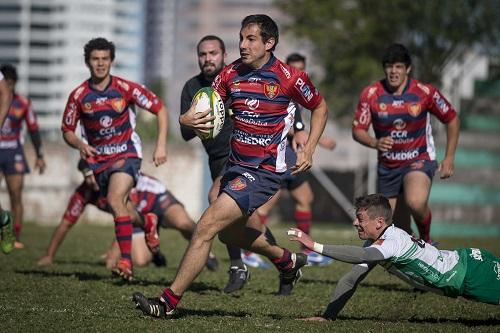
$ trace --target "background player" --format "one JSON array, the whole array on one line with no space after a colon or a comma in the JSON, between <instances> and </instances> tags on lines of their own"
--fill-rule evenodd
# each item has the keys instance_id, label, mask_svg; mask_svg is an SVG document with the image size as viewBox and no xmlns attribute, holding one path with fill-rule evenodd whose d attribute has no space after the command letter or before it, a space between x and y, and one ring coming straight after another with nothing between
<instances>
[{"instance_id":1,"label":"background player","mask_svg":"<svg viewBox=\"0 0 500 333\"><path fill-rule=\"evenodd\" d=\"M200 73L186 82L183 88L181 96L181 113L179 119L181 127L181 132L184 140L188 141L196 137L196 131L203 131L209 129L206 119L209 119L208 112L202 113L195 113L194 109L190 109L193 97L197 91L203 87L210 87L214 79L221 71L225 65L225 61L227 57L224 42L219 37L211 35L207 35L200 40L197 46L197 56ZM226 117L222 130L214 139L201 140L207 154L212 181L212 185L209 191L209 203L214 202L217 197L219 192L223 169L229 156L230 148L229 144L233 125L233 121L230 117ZM250 273L242 260L241 249L236 246L227 244L227 249L230 260L229 279L227 284L224 289L224 292L231 293L242 288L249 278ZM270 231L266 227L266 235L269 239L275 240Z\"/></svg>"},{"instance_id":2,"label":"background player","mask_svg":"<svg viewBox=\"0 0 500 333\"><path fill-rule=\"evenodd\" d=\"M397 199L400 194L404 195L405 203L409 208L419 231L420 238L431 243L430 231L431 215L428 200L433 177L437 168L443 178L448 178L454 174L454 158L458 140L460 124L456 112L442 94L430 84L425 84L409 77L411 70L411 57L406 47L400 44L392 44L386 51L382 62L386 78L370 85L363 90L355 114L352 129L353 138L358 142L378 151L378 192L388 197L392 208L396 207ZM430 121L431 113L447 126L447 140L445 157L438 166ZM368 128L373 123L375 138L368 133Z\"/></svg>"},{"instance_id":3,"label":"background player","mask_svg":"<svg viewBox=\"0 0 500 333\"><path fill-rule=\"evenodd\" d=\"M103 38L97 38L89 41L84 48L85 62L90 72L90 79L83 82L70 94L63 116L62 129L64 139L68 145L80 151L80 155L88 162L94 174L101 193L105 195L113 213L115 224L115 232L121 253L121 258L114 272L127 280L132 279L131 245L132 229L131 217L126 206L130 191L137 181L142 155L140 138L134 130L135 124L135 106L143 108L157 115L158 127L156 145L153 155L153 161L156 167L166 162L167 112L163 104L151 91L136 83L109 74L115 57L115 45ZM78 121L80 122L85 141L78 138L75 132ZM150 225L146 227L150 233L156 233L156 226Z\"/></svg>"},{"instance_id":4,"label":"background player","mask_svg":"<svg viewBox=\"0 0 500 333\"><path fill-rule=\"evenodd\" d=\"M308 181L309 173L300 173L292 175L291 170L287 170L283 178L282 190L285 187L289 192L295 204L294 219L297 228L308 234L310 233L312 221L312 204L314 199L314 195ZM302 107L293 101L290 106L295 109L295 114L293 130L290 131L287 143L286 160L287 165L295 165L297 155L296 151L304 146L307 141L308 135L301 117L302 111ZM279 199L282 189L273 198L257 210L261 224L267 224L268 216L271 209L275 206ZM308 257L308 263L314 265L327 265L332 262L331 258L322 256L306 248L301 248ZM287 64L301 71L305 71L306 62L306 58L298 53L292 53L286 59ZM322 135L319 141L319 145L327 149L332 150L336 147L336 141L326 135ZM247 253L243 259L245 263L251 264L258 261Z\"/></svg>"},{"instance_id":5,"label":"background player","mask_svg":"<svg viewBox=\"0 0 500 333\"><path fill-rule=\"evenodd\" d=\"M0 67L0 69L11 91L13 98L6 121L1 129L0 136L0 178L5 177L8 192L14 221L14 230L16 237L15 248L23 248L24 244L20 242L20 235L22 226L24 209L23 208L22 193L24 185L24 174L31 172L24 153L22 133L23 120L25 122L36 153L35 169L39 169L40 175L44 172L46 165L43 157L42 148L42 144L35 113L32 108L31 101L27 98L15 92L15 88L18 78L16 67L5 64Z\"/></svg>"},{"instance_id":6,"label":"background player","mask_svg":"<svg viewBox=\"0 0 500 333\"><path fill-rule=\"evenodd\" d=\"M142 215L146 220L150 215L158 216L158 227L178 229L186 240L190 240L195 228L195 223L189 216L183 206L167 188L156 178L141 173L136 186L130 191L129 213L136 221L140 220ZM69 231L76 223L87 205L93 205L104 212L111 213L111 209L100 192L92 187L92 183L84 180L71 196L60 223L53 234L45 255L37 263L41 266L51 265L58 249ZM134 229L134 234L132 240L132 261L135 266L147 266L152 260L158 265L167 265L163 255L159 250L152 253L146 244L142 228L136 225ZM106 264L107 268L115 268L119 261L120 252L117 242L113 242L112 247L107 253ZM217 270L218 264L216 257L211 253L206 265L209 270Z\"/></svg>"},{"instance_id":7,"label":"background player","mask_svg":"<svg viewBox=\"0 0 500 333\"><path fill-rule=\"evenodd\" d=\"M344 262L355 264L350 272L340 279L333 294L331 302L321 317L311 317L305 319L317 321L335 320L338 314L355 292L358 285L377 264L381 264L391 273L420 289L451 297L461 296L471 300L498 305L500 304L500 280L498 276L498 270L500 266L500 259L486 250L474 248L463 248L452 251L440 250L420 239L416 239L403 230L392 225L392 210L388 199L378 193L357 198L355 203L356 215L353 225L357 229L359 238L367 241L364 247L341 245L325 245L314 242L308 235L297 229L292 229L288 231L291 240L297 241L314 251Z\"/></svg>"},{"instance_id":8,"label":"background player","mask_svg":"<svg viewBox=\"0 0 500 333\"><path fill-rule=\"evenodd\" d=\"M10 253L14 248L15 241L15 237L13 227L13 221L10 212L2 209L0 204L0 238L1 236L0 244L1 250L6 254ZM1 71L0 72L0 127L2 127L8 114L10 107L12 99L12 94Z\"/></svg>"},{"instance_id":9,"label":"background player","mask_svg":"<svg viewBox=\"0 0 500 333\"><path fill-rule=\"evenodd\" d=\"M218 233L221 240L264 255L269 258L280 272L280 294L289 294L301 273L300 268L306 264L307 258L303 253L294 253L270 243L260 230L260 222L249 219L250 215L276 193L280 187L282 174L286 169L285 158L286 136L293 122L293 115L288 113L288 104L293 99L312 111L310 136L305 146L298 154L295 172L307 171L312 165L312 156L327 121L327 107L324 100L304 72L298 71L275 58L273 52L279 40L278 26L268 15L249 15L242 21L239 46L241 58L225 68L214 80L212 86L224 101L231 100L234 124L231 140L231 151L221 183L220 194L202 215L175 277L170 287L165 289L159 298L148 298L140 293L134 293L134 300L145 314L159 317L173 314L183 294L200 272L207 257L214 238Z\"/></svg>"}]
</instances>

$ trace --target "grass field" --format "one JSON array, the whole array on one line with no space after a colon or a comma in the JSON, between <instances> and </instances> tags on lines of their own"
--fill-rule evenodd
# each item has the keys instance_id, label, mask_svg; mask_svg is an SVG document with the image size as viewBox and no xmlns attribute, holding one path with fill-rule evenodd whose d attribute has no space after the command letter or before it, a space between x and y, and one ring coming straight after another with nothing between
<instances>
[{"instance_id":1,"label":"grass field","mask_svg":"<svg viewBox=\"0 0 500 333\"><path fill-rule=\"evenodd\" d=\"M135 269L136 281L126 286L116 281L98 260L113 237L113 227L77 225L71 232L59 252L54 265L46 268L37 268L36 261L44 252L54 228L26 224L23 239L27 246L25 250L17 250L7 256L0 254L0 332L247 332L417 332L468 332L472 330L482 332L500 332L500 307L470 302L462 299L452 299L430 294L414 293L412 289L380 268L376 268L361 285L336 322L314 323L297 321L296 318L318 314L323 310L337 281L351 266L337 262L327 267L305 267L303 278L296 287L292 296L284 298L272 295L278 287L277 271L252 269L252 279L244 290L234 295L226 295L222 291L227 279L225 247L217 240L214 249L222 264L217 273L203 271L184 297L176 320L160 320L143 316L130 301L133 291L140 291L149 296L156 295L173 279L176 268L186 244L176 232L169 230L161 234L162 248L169 260L169 267L160 269L153 267ZM328 243L361 244L352 229L317 226L314 231L318 241ZM495 255L500 255L500 243L497 238L465 239L439 239L442 249L471 246L489 248ZM285 226L278 226L273 229L282 244L296 250L296 246L285 239Z\"/></svg>"}]
</instances>

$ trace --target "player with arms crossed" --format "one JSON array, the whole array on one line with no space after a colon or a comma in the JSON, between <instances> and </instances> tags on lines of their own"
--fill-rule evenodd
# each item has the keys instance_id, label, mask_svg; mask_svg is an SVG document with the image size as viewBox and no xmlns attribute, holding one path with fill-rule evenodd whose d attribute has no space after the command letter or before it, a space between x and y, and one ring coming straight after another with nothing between
<instances>
[{"instance_id":1,"label":"player with arms crossed","mask_svg":"<svg viewBox=\"0 0 500 333\"><path fill-rule=\"evenodd\" d=\"M0 244L1 250L6 254L10 253L14 249L15 241L16 240L13 228L13 222L11 213L8 211L4 211L0 204L0 238L1 236ZM6 117L7 119L8 114L11 104L12 98L12 94L2 73L0 71L0 129L4 124Z\"/></svg>"},{"instance_id":2,"label":"player with arms crossed","mask_svg":"<svg viewBox=\"0 0 500 333\"><path fill-rule=\"evenodd\" d=\"M386 79L375 82L363 90L355 114L352 129L353 138L358 142L378 151L378 176L377 191L388 198L394 211L399 195L403 195L406 205L410 210L419 231L420 238L431 243L430 228L432 217L428 202L433 177L436 170L440 171L442 178L448 178L454 174L454 158L459 135L460 122L454 109L440 92L430 84L425 84L409 77L411 69L411 57L408 50L402 44L393 44L388 47L382 61ZM447 126L447 140L445 157L438 166L430 121L431 113ZM368 128L373 123L375 138L368 133ZM407 232L411 233L409 226Z\"/></svg>"},{"instance_id":3,"label":"player with arms crossed","mask_svg":"<svg viewBox=\"0 0 500 333\"><path fill-rule=\"evenodd\" d=\"M140 138L134 130L136 113L134 109L136 105L157 115L158 129L156 145L153 155L153 161L156 167L166 162L167 112L163 104L151 91L136 83L111 75L110 71L115 55L114 44L103 38L96 38L89 41L84 48L85 62L90 72L90 79L83 82L70 94L63 116L62 126L63 136L67 144L80 151L81 157L86 160L92 170L101 193L105 196L114 216L116 237L121 251L121 258L114 273L127 280L131 280L133 276L131 256L132 219L126 205L130 191L137 181L142 157L142 150ZM85 141L80 140L74 132L79 121ZM156 233L156 225L145 225L149 233Z\"/></svg>"},{"instance_id":4,"label":"player with arms crossed","mask_svg":"<svg viewBox=\"0 0 500 333\"><path fill-rule=\"evenodd\" d=\"M20 242L20 236L24 212L22 200L22 193L24 185L24 174L29 173L30 169L26 160L23 147L22 132L22 123L25 122L33 144L37 158L36 157L35 168L39 169L41 175L44 171L46 166L41 149L42 145L36 117L29 99L16 93L15 88L18 78L16 67L9 65L2 65L0 69L11 90L13 95L13 99L7 119L1 129L0 138L0 171L5 178L6 183L9 195L14 222L14 230L16 237L15 248L23 248L24 244Z\"/></svg>"},{"instance_id":5,"label":"player with arms crossed","mask_svg":"<svg viewBox=\"0 0 500 333\"><path fill-rule=\"evenodd\" d=\"M403 230L391 224L392 212L389 200L378 193L357 198L355 202L356 217L352 225L357 229L359 238L367 241L363 247L343 245L325 245L314 242L308 235L295 228L289 230L290 239L299 242L314 251L340 261L355 264L350 272L340 279L333 294L332 299L322 316L305 319L316 321L334 320L354 293L358 285L378 263L393 274L417 288L450 297L462 296L467 299L490 304L500 305L500 281L499 277L500 259L484 249L470 248L463 248L451 251L438 249L420 239L416 239Z\"/></svg>"},{"instance_id":6,"label":"player with arms crossed","mask_svg":"<svg viewBox=\"0 0 500 333\"><path fill-rule=\"evenodd\" d=\"M200 272L206 260L214 238L218 233L221 241L267 256L280 272L280 288L292 290L294 282L301 276L300 268L306 264L307 256L301 253L292 253L288 250L270 243L261 231L258 219L249 219L250 215L276 193L280 187L282 174L286 169L285 158L286 136L293 123L293 114L288 114L287 107L291 100L295 100L312 112L310 135L307 143L298 155L295 172L308 170L312 164L312 157L327 120L327 105L304 72L297 71L274 57L273 52L278 42L279 35L276 23L266 15L249 15L242 21L239 46L241 58L225 68L214 80L213 87L220 95L224 101L231 100L234 124L231 140L231 151L221 183L221 189L218 197L202 215L172 284L158 298L148 298L140 293L134 293L134 301L145 314L160 317L173 314L183 294Z\"/></svg>"}]
</instances>

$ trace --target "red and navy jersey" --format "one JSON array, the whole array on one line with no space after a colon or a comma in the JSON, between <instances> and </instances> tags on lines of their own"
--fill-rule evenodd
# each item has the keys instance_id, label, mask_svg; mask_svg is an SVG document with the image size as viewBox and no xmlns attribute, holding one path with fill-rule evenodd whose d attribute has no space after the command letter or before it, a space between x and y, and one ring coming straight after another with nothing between
<instances>
[{"instance_id":1,"label":"red and navy jersey","mask_svg":"<svg viewBox=\"0 0 500 333\"><path fill-rule=\"evenodd\" d=\"M105 197L101 196L99 191L94 191L90 186L83 182L74 192L71 196L69 201L65 212L63 218L68 221L72 224L76 223L83 212L86 206L86 205L90 204L95 206L99 209L106 212L111 213L111 210L109 206Z\"/></svg>"},{"instance_id":2,"label":"red and navy jersey","mask_svg":"<svg viewBox=\"0 0 500 333\"><path fill-rule=\"evenodd\" d=\"M394 95L385 88L383 79L365 88L362 93L353 119L353 129L362 129L367 130L372 123L376 138L391 136L394 141L392 149L387 152L378 152L379 163L391 168L405 166L416 160L436 160L436 155L430 120L430 114L435 115L441 122L446 124L453 120L457 115L453 107L439 91L430 84L424 84L414 79L410 79L402 95Z\"/></svg>"},{"instance_id":3,"label":"red and navy jersey","mask_svg":"<svg viewBox=\"0 0 500 333\"><path fill-rule=\"evenodd\" d=\"M228 100L233 113L234 126L230 142L231 148L229 159L232 163L257 168L263 168L275 172L284 172L287 168L285 161L286 139L289 130L293 124L294 114L288 112L287 107L292 100L310 110L316 109L323 98L311 82L307 74L283 63L272 55L269 61L261 69L253 69L243 64L240 59L225 67L215 79L212 86L220 95L225 102Z\"/></svg>"},{"instance_id":4,"label":"red and navy jersey","mask_svg":"<svg viewBox=\"0 0 500 333\"><path fill-rule=\"evenodd\" d=\"M68 205L64 214L64 218L72 224L76 223L79 218L88 204L94 205L100 210L105 212L112 213L105 197L101 195L99 191L94 191L90 186L83 182L74 192L70 198ZM144 214L152 212L154 204L159 198L167 192L166 187L157 179L148 175L141 173L138 180L136 187L131 190L129 198L136 208L139 213Z\"/></svg>"},{"instance_id":5,"label":"red and navy jersey","mask_svg":"<svg viewBox=\"0 0 500 333\"><path fill-rule=\"evenodd\" d=\"M102 91L94 90L88 80L79 85L70 95L62 118L62 132L75 131L78 122L80 122L82 133L88 144L96 149L98 153L96 157L91 158L87 161L94 172L99 173L107 162L123 158L131 158L135 157L142 158L141 141L135 130L136 118L136 105L156 114L162 107L162 102L148 89L138 84L112 75L109 85Z\"/></svg>"},{"instance_id":6,"label":"red and navy jersey","mask_svg":"<svg viewBox=\"0 0 500 333\"><path fill-rule=\"evenodd\" d=\"M153 212L155 203L158 201L159 197L164 195L167 191L166 186L157 179L151 176L141 173L138 180L136 186L130 191L129 198L136 208L139 213L144 214Z\"/></svg>"},{"instance_id":7,"label":"red and navy jersey","mask_svg":"<svg viewBox=\"0 0 500 333\"><path fill-rule=\"evenodd\" d=\"M5 121L0 133L0 149L16 149L22 145L22 135L21 137L23 122L25 122L29 132L34 132L39 129L36 117L32 107L31 101L27 98L17 94L14 94L12 102Z\"/></svg>"}]
</instances>

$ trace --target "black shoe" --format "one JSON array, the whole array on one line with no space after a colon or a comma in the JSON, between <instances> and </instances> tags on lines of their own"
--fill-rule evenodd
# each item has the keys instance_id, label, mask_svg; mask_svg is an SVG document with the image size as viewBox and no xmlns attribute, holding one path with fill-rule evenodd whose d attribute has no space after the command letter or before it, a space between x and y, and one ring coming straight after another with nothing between
<instances>
[{"instance_id":1,"label":"black shoe","mask_svg":"<svg viewBox=\"0 0 500 333\"><path fill-rule=\"evenodd\" d=\"M245 265L244 264L244 268L240 268L236 266L232 266L228 272L229 274L229 280L227 285L225 286L224 291L226 293L231 293L240 289L242 289L245 284L250 278L250 273Z\"/></svg>"},{"instance_id":2,"label":"black shoe","mask_svg":"<svg viewBox=\"0 0 500 333\"><path fill-rule=\"evenodd\" d=\"M207 261L205 265L209 271L217 271L219 267L219 263L216 257L212 254L210 254Z\"/></svg>"},{"instance_id":3,"label":"black shoe","mask_svg":"<svg viewBox=\"0 0 500 333\"><path fill-rule=\"evenodd\" d=\"M279 289L277 295L286 296L290 295L295 284L302 276L301 268L307 264L307 255L300 253L292 253L292 260L294 264L292 268L286 271L282 271L279 276L280 280Z\"/></svg>"},{"instance_id":4,"label":"black shoe","mask_svg":"<svg viewBox=\"0 0 500 333\"><path fill-rule=\"evenodd\" d=\"M141 309L144 314L155 317L163 318L167 316L171 316L174 312L175 308L169 305L162 297L148 298L139 292L135 292L132 298L137 308Z\"/></svg>"},{"instance_id":5,"label":"black shoe","mask_svg":"<svg viewBox=\"0 0 500 333\"><path fill-rule=\"evenodd\" d=\"M153 258L152 260L155 266L158 267L166 267L168 262L166 258L161 251L159 251L154 254L153 253Z\"/></svg>"}]
</instances>

